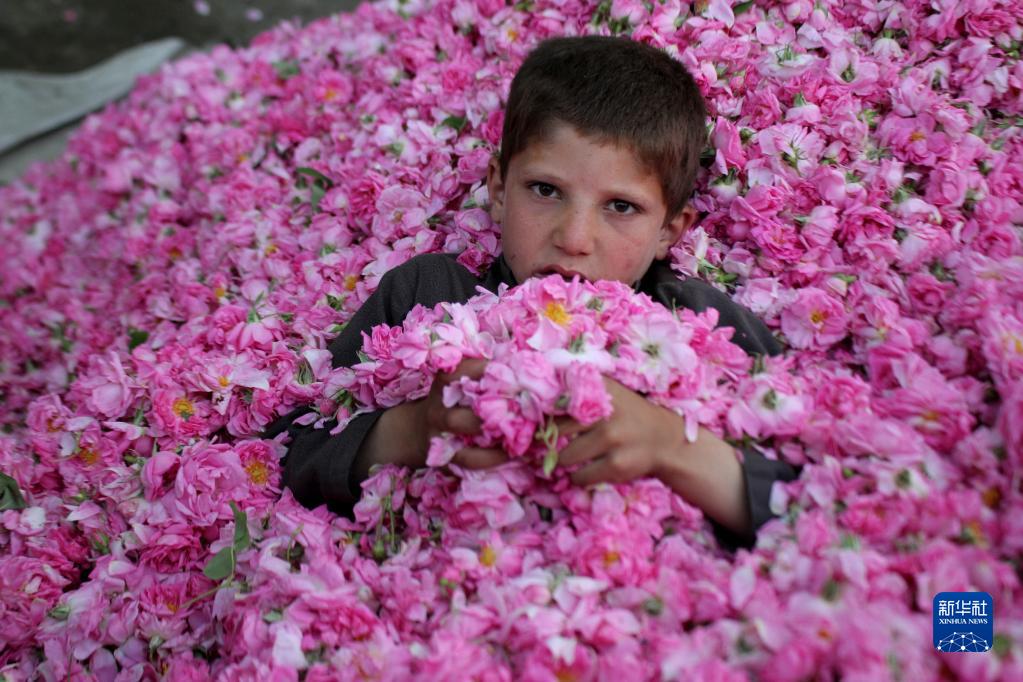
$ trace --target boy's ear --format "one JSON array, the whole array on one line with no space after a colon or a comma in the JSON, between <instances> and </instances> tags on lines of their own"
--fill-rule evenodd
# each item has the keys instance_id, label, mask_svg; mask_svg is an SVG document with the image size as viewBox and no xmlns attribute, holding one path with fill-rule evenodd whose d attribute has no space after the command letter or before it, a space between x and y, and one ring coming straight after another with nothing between
<instances>
[{"instance_id":1,"label":"boy's ear","mask_svg":"<svg viewBox=\"0 0 1023 682\"><path fill-rule=\"evenodd\" d=\"M503 222L503 213L505 186L504 179L501 174L499 158L497 153L491 155L488 165L486 184L487 184L489 203L489 212L492 220L499 225Z\"/></svg>"},{"instance_id":2,"label":"boy's ear","mask_svg":"<svg viewBox=\"0 0 1023 682\"><path fill-rule=\"evenodd\" d=\"M676 244L679 239L694 223L698 215L696 209L687 204L677 216L663 225L658 242L657 255L658 260L666 258L671 248Z\"/></svg>"}]
</instances>

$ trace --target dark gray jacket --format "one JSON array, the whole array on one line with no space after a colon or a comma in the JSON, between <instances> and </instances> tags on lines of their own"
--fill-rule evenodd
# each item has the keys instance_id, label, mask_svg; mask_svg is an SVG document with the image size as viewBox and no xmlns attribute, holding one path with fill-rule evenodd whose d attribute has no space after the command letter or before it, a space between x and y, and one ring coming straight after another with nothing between
<instances>
[{"instance_id":1,"label":"dark gray jacket","mask_svg":"<svg viewBox=\"0 0 1023 682\"><path fill-rule=\"evenodd\" d=\"M334 367L350 366L358 362L357 352L363 345L362 333L381 323L398 326L416 303L431 307L440 302L464 302L477 294L477 285L495 293L502 282L513 286L517 283L502 255L482 278L476 277L449 254L422 254L383 275L378 287L329 346ZM325 502L332 511L349 516L361 493L361 481L352 466L361 445L382 411L361 415L353 419L343 431L333 436L328 433L337 421L330 421L321 429L293 424L294 420L312 409L305 405L276 420L263 435L270 439L286 429L292 437L284 466L284 482L303 505L313 508ZM719 325L736 329L731 340L750 354L778 354L781 348L761 320L710 285L697 279L680 280L665 262L655 261L636 288L668 308L686 308L699 312L713 306L719 313ZM711 520L717 539L725 548L750 547L755 541L756 530L773 517L768 505L772 483L778 480L791 481L799 472L789 464L767 458L753 447L745 447L743 468L753 532L743 538Z\"/></svg>"}]
</instances>

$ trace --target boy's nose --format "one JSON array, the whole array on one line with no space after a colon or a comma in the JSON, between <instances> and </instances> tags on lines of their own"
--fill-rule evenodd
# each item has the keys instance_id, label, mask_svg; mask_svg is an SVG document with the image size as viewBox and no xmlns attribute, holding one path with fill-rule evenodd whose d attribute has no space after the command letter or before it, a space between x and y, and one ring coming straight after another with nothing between
<instances>
[{"instance_id":1,"label":"boy's nose","mask_svg":"<svg viewBox=\"0 0 1023 682\"><path fill-rule=\"evenodd\" d=\"M572 255L586 255L593 251L594 243L594 225L592 217L582 210L568 210L561 218L553 236L553 244L566 253Z\"/></svg>"}]
</instances>

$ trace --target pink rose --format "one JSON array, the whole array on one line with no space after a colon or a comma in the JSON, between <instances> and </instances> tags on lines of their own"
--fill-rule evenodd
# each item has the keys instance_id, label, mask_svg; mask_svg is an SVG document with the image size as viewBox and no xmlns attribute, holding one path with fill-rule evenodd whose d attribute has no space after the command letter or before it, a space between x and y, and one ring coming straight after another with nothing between
<instances>
[{"instance_id":1,"label":"pink rose","mask_svg":"<svg viewBox=\"0 0 1023 682\"><path fill-rule=\"evenodd\" d=\"M961 206L966 196L967 186L967 174L957 164L947 161L941 161L929 172L925 194L926 201L937 206L949 206L956 207Z\"/></svg>"},{"instance_id":2,"label":"pink rose","mask_svg":"<svg viewBox=\"0 0 1023 682\"><path fill-rule=\"evenodd\" d=\"M164 451L157 451L148 458L143 467L141 476L146 495L146 499L151 500L159 499L171 490L180 465L181 459L176 453Z\"/></svg>"},{"instance_id":3,"label":"pink rose","mask_svg":"<svg viewBox=\"0 0 1023 682\"><path fill-rule=\"evenodd\" d=\"M171 511L191 523L201 526L212 525L220 519L231 519L231 512L227 503L245 493L248 477L236 453L226 444L207 445L200 444L183 452L175 481L173 495L165 501Z\"/></svg>"},{"instance_id":4,"label":"pink rose","mask_svg":"<svg viewBox=\"0 0 1023 682\"><path fill-rule=\"evenodd\" d=\"M140 563L162 573L173 573L192 568L199 558L205 554L201 538L194 527L185 523L176 521L160 526L139 526L134 529L142 544L140 551Z\"/></svg>"},{"instance_id":5,"label":"pink rose","mask_svg":"<svg viewBox=\"0 0 1023 682\"><path fill-rule=\"evenodd\" d=\"M727 173L729 166L741 169L746 165L746 155L741 142L738 129L727 118L719 117L716 121L712 136L712 140L717 152L716 170L723 175Z\"/></svg>"},{"instance_id":6,"label":"pink rose","mask_svg":"<svg viewBox=\"0 0 1023 682\"><path fill-rule=\"evenodd\" d=\"M937 314L942 309L955 289L953 282L940 282L933 275L918 272L910 276L907 280L907 290L916 308L925 314Z\"/></svg>"},{"instance_id":7,"label":"pink rose","mask_svg":"<svg viewBox=\"0 0 1023 682\"><path fill-rule=\"evenodd\" d=\"M603 418L610 416L612 409L610 397L605 388L603 376L594 365L586 363L572 363L565 371L564 382L569 390L568 414L583 425L589 425Z\"/></svg>"},{"instance_id":8,"label":"pink rose","mask_svg":"<svg viewBox=\"0 0 1023 682\"><path fill-rule=\"evenodd\" d=\"M825 348L843 339L848 334L848 317L844 304L818 288L808 287L796 292L794 299L781 313L781 329L793 347L804 349L813 348Z\"/></svg>"}]
</instances>

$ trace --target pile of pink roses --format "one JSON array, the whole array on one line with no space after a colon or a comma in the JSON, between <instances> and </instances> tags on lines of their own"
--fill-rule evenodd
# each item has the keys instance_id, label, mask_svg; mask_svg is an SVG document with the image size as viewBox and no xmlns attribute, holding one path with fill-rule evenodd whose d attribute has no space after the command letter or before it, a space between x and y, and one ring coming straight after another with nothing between
<instances>
[{"instance_id":1,"label":"pile of pink roses","mask_svg":"<svg viewBox=\"0 0 1023 682\"><path fill-rule=\"evenodd\" d=\"M565 282L560 276L529 280L506 294L506 285L496 294L481 294L464 304L441 303L432 310L416 305L399 328L377 327L365 341L359 365L339 369L324 382L325 397L348 396L334 415L339 432L360 412L385 408L426 395L437 372L452 372L464 358L484 358L488 365L479 379L462 378L445 388L444 404L469 406L482 420L482 432L476 439L450 434L432 440L427 464L442 467L463 446L499 447L513 458L531 455L544 460L544 473L549 475L566 440L558 435L555 417L567 416L586 427L611 414L612 408L602 377L610 377L685 417L687 439L695 442L697 428L703 424L721 434L726 414L736 435L764 430L764 423L742 424L763 410L733 403L725 386L750 369L751 360L742 349L729 342L731 328L715 330L717 310L697 314L687 309L675 313L619 282ZM361 407L354 412L348 405L353 401Z\"/></svg>"},{"instance_id":2,"label":"pile of pink roses","mask_svg":"<svg viewBox=\"0 0 1023 682\"><path fill-rule=\"evenodd\" d=\"M1019 562L1023 552L1023 246L1023 63L1023 16L1013 0L711 2L392 0L302 26L282 25L243 48L189 56L140 81L128 99L86 120L59 161L38 165L0 193L0 473L0 672L6 679L483 679L807 679L1021 679L1023 671ZM711 140L694 202L703 218L671 254L678 274L707 280L762 317L786 346L786 353L746 372L736 356L713 417L768 454L804 467L799 481L775 487L771 506L781 517L761 528L756 548L730 556L717 548L701 514L654 480L539 496L537 470L513 465L479 477L388 469L369 480L355 522L300 507L280 485L283 446L258 435L276 415L312 401L323 416L372 405L366 391L337 396L346 372L332 371L326 346L389 269L420 252L457 252L467 267L483 270L499 250L499 235L486 214L485 166L500 141L503 100L521 58L545 36L618 32L664 48L692 70L709 103ZM996 605L993 650L985 654L943 655L931 647L931 600L937 591L991 592ZM374 400L412 398L424 383ZM683 322L705 329L710 318L689 315Z\"/></svg>"}]
</instances>

